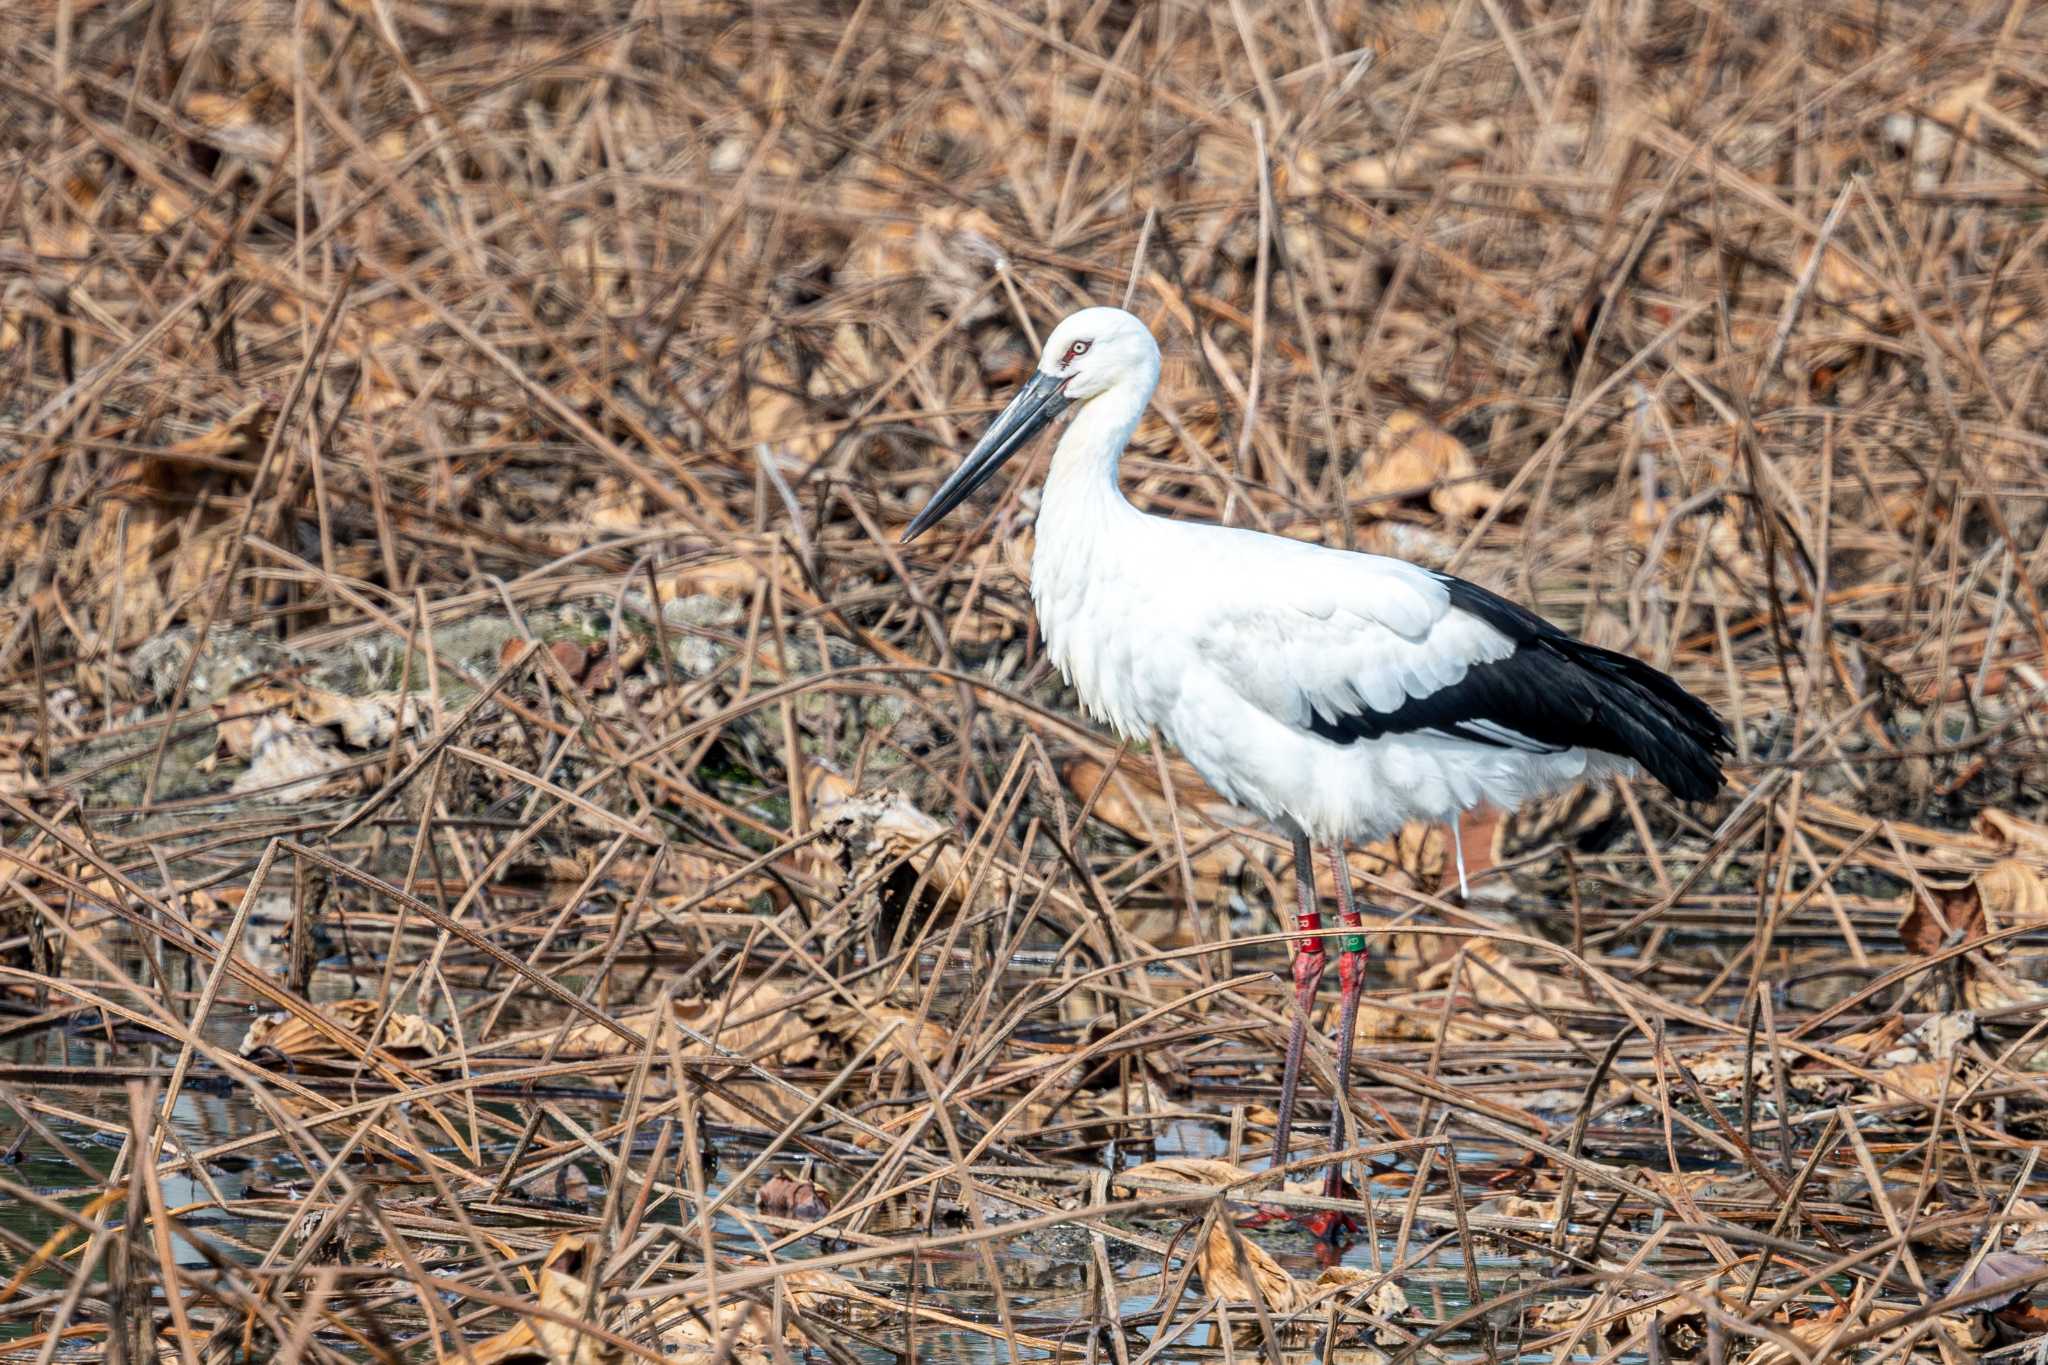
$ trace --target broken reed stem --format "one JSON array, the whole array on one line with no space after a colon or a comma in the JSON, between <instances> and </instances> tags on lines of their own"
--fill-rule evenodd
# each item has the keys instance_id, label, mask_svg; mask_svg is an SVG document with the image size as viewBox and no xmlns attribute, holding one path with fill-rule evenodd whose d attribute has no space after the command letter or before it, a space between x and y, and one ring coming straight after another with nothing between
<instances>
[{"instance_id":1,"label":"broken reed stem","mask_svg":"<svg viewBox=\"0 0 2048 1365\"><path fill-rule=\"evenodd\" d=\"M1568 1353L1951 1350L1942 1313L1994 1297L1967 1279L2036 1220L2038 898L2048 881L2048 635L2038 247L2040 91L2017 74L2048 18L2012 5L1995 31L1768 11L1739 26L1652 7L1525 16L1513 6L1024 12L990 4L530 22L500 6L447 14L380 0L372 23L300 5L287 52L250 11L26 6L0 14L1 253L16 283L1 299L0 638L0 1095L14 1180L0 1332L37 1351L214 1352L401 1359L427 1338L477 1354L712 1351L1075 1350L1124 1363L1383 1342L1399 1358L1492 1351ZM1265 1141L1285 1002L1277 852L1173 753L1113 742L1073 709L1032 626L1030 462L912 550L895 537L1070 308L1118 300L1155 329L1167 370L1123 472L1138 504L1447 566L1539 605L1572 633L1667 666L1738 728L1731 796L1690 811L1643 783L1461 825L1474 903L1455 902L1442 832L1411 830L1352 859L1380 912L1351 1109L1385 1128L1341 1155L1390 1235L1350 1258L1409 1283L1399 1308L1237 1222L1334 1208L1241 1170L1129 1170ZM1092 1289L1079 1308L1005 1277L1068 1235ZM1196 1206L1221 1225L1235 1300L1170 1230ZM958 1256L995 1286L990 1322L929 1272ZM825 1210L756 1207L771 1175L808 1186ZM1504 1257L1542 1271L1516 1294L1494 1278ZM1677 98L1655 71L1713 72Z\"/></svg>"}]
</instances>

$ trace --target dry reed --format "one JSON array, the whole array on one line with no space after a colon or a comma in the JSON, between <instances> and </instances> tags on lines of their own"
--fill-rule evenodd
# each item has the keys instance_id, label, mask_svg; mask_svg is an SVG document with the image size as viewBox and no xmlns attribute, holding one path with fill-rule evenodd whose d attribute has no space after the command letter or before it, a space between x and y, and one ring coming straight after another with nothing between
<instances>
[{"instance_id":1,"label":"dry reed","mask_svg":"<svg viewBox=\"0 0 2048 1365\"><path fill-rule=\"evenodd\" d=\"M8 1360L1082 1358L1959 1360L2037 1350L2032 1288L2048 1278L2039 928L2048 921L2047 466L2042 441L2045 19L2028 4L1296 3L447 5L404 0L24 0L0 21L0 1079L1 1331ZM1356 854L1380 932L1346 1141L1363 1202L1320 1200L1321 1148L1264 1178L1281 1013L1280 850L1173 761L1115 744L1075 715L1031 632L1027 471L911 552L895 535L1068 308L1128 299L1165 341L1167 376L1125 468L1146 506L1445 564L1675 671L1734 720L1742 748L1724 801L1688 811L1643 785L1467 823L1468 903L1438 830ZM1356 1222L1351 1252L1325 1270L1253 1212Z\"/></svg>"}]
</instances>

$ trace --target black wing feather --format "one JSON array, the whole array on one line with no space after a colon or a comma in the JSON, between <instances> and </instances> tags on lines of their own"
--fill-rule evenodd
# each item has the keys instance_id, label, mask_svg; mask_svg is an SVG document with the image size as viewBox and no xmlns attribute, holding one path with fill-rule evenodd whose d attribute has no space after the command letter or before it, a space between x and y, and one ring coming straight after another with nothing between
<instances>
[{"instance_id":1,"label":"black wing feather","mask_svg":"<svg viewBox=\"0 0 2048 1365\"><path fill-rule=\"evenodd\" d=\"M1545 753L1580 747L1631 758L1681 799L1706 800L1719 793L1724 780L1719 757L1734 750L1719 714L1664 673L1632 657L1578 641L1523 607L1464 580L1440 574L1454 608L1476 615L1515 642L1515 651L1503 659L1470 667L1458 683L1384 712L1367 708L1337 716L1310 715L1311 732L1339 744L1372 740L1388 734L1434 732L1484 744Z\"/></svg>"}]
</instances>

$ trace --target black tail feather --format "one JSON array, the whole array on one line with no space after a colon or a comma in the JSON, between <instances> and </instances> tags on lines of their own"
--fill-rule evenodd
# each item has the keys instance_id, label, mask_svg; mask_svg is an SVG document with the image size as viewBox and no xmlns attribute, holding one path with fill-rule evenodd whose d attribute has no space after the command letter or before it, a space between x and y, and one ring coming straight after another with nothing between
<instances>
[{"instance_id":1,"label":"black tail feather","mask_svg":"<svg viewBox=\"0 0 2048 1365\"><path fill-rule=\"evenodd\" d=\"M1620 743L1592 746L1633 759L1682 800L1701 801L1716 797L1725 783L1719 756L1733 753L1732 739L1718 713L1667 675L1633 657L1568 639L1562 642L1543 640L1533 647L1555 650L1599 680L1596 690L1604 726Z\"/></svg>"},{"instance_id":2,"label":"black tail feather","mask_svg":"<svg viewBox=\"0 0 2048 1365\"><path fill-rule=\"evenodd\" d=\"M1590 748L1632 759L1682 800L1709 800L1725 785L1720 758L1734 752L1729 730L1718 714L1665 673L1630 656L1578 641L1524 608L1464 580L1441 574L1455 607L1475 614L1517 642L1518 650L1506 661L1472 670L1499 669L1503 683L1511 676L1542 695L1525 695L1508 725L1538 741Z\"/></svg>"}]
</instances>

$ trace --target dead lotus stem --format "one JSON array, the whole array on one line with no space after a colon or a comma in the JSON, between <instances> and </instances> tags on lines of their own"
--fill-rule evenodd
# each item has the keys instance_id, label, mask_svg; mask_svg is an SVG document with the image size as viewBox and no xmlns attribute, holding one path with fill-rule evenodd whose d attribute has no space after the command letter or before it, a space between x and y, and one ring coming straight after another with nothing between
<instances>
[{"instance_id":1,"label":"dead lotus stem","mask_svg":"<svg viewBox=\"0 0 2048 1365\"><path fill-rule=\"evenodd\" d=\"M485 1362L1026 1353L1143 1362L1291 1355L1928 1363L2026 1356L2048 1339L2042 931L2048 925L2047 418L2048 279L2039 270L2042 7L1900 24L1863 0L1700 14L1674 6L1233 5L1214 22L1161 6L666 6L655 25L570 6L536 26L506 6L299 6L288 34L253 0L206 6L0 5L0 151L13 166L0 228L0 804L0 1160L18 1163L0 1232L0 1331L22 1354L396 1360L432 1348ZM1350 850L1371 954L1338 1153L1327 1148L1333 1016L1316 1013L1290 1167L1267 1171L1289 1002L1286 846L1164 745L1121 741L1078 709L1034 623L1039 471L1012 467L911 546L896 543L1069 311L1122 300L1163 342L1162 372L1121 473L1140 507L1453 568L1593 643L1663 667L1738 728L1730 795L1701 810L1607 784ZM1326 1269L1283 1224L1356 1240Z\"/></svg>"}]
</instances>

